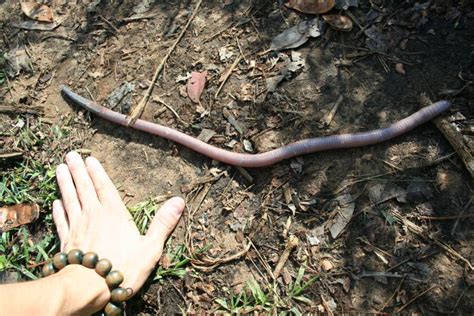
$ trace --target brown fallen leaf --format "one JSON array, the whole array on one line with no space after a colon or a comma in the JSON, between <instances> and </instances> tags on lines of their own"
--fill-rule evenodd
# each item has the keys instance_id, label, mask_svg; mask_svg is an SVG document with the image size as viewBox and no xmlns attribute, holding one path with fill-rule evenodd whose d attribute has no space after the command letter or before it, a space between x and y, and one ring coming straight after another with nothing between
<instances>
[{"instance_id":1,"label":"brown fallen leaf","mask_svg":"<svg viewBox=\"0 0 474 316\"><path fill-rule=\"evenodd\" d=\"M203 71L205 72L192 72L191 74L191 78L188 80L187 85L187 92L188 96L192 101L196 103L200 103L200 98L201 96L206 82L207 70Z\"/></svg>"},{"instance_id":2,"label":"brown fallen leaf","mask_svg":"<svg viewBox=\"0 0 474 316\"><path fill-rule=\"evenodd\" d=\"M0 231L7 231L13 228L30 223L38 219L39 213L39 206L36 204L16 204L18 205L0 207Z\"/></svg>"},{"instance_id":3,"label":"brown fallen leaf","mask_svg":"<svg viewBox=\"0 0 474 316\"><path fill-rule=\"evenodd\" d=\"M252 101L253 97L253 87L251 83L242 83L241 86L240 99L243 101Z\"/></svg>"},{"instance_id":4,"label":"brown fallen leaf","mask_svg":"<svg viewBox=\"0 0 474 316\"><path fill-rule=\"evenodd\" d=\"M47 31L51 31L55 29L60 25L61 25L62 21L58 21L53 23L46 23L30 20L26 21L25 21L18 23L12 23L11 26L15 28L23 29L28 30Z\"/></svg>"},{"instance_id":5,"label":"brown fallen leaf","mask_svg":"<svg viewBox=\"0 0 474 316\"><path fill-rule=\"evenodd\" d=\"M335 0L291 0L285 4L286 7L294 9L303 13L312 14L319 14L327 12L331 10L335 5Z\"/></svg>"},{"instance_id":6,"label":"brown fallen leaf","mask_svg":"<svg viewBox=\"0 0 474 316\"><path fill-rule=\"evenodd\" d=\"M401 74L403 75L407 74L406 73L404 69L404 67L402 63L397 63L395 67L396 71Z\"/></svg>"},{"instance_id":7,"label":"brown fallen leaf","mask_svg":"<svg viewBox=\"0 0 474 316\"><path fill-rule=\"evenodd\" d=\"M331 27L337 30L342 31L351 31L353 27L353 25L352 20L347 17L342 15L338 15L336 14L334 15L324 15L323 18Z\"/></svg>"},{"instance_id":8,"label":"brown fallen leaf","mask_svg":"<svg viewBox=\"0 0 474 316\"><path fill-rule=\"evenodd\" d=\"M21 9L24 14L31 19L43 22L53 22L53 14L51 9L47 6L39 3L33 2L22 2L21 5Z\"/></svg>"}]
</instances>

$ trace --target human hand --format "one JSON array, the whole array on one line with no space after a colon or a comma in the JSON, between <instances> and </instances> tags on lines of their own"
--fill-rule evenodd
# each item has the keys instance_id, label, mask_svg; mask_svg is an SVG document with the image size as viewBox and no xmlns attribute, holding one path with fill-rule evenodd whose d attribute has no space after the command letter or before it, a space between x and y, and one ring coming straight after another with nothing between
<instances>
[{"instance_id":1,"label":"human hand","mask_svg":"<svg viewBox=\"0 0 474 316\"><path fill-rule=\"evenodd\" d=\"M66 157L66 164L62 164L57 167L56 175L62 198L53 202L53 217L61 243L61 251L66 252L72 249L80 249L85 252L92 251L97 253L100 259L105 258L110 260L113 266L112 270L119 270L124 276L124 280L120 287L132 289L133 293L137 292L144 283L161 256L165 241L178 222L184 209L184 203L183 199L176 197L169 200L158 210L148 229L146 235L142 236L138 230L114 185L97 159L90 157L83 161L79 154L75 152L69 152Z\"/></svg>"}]
</instances>

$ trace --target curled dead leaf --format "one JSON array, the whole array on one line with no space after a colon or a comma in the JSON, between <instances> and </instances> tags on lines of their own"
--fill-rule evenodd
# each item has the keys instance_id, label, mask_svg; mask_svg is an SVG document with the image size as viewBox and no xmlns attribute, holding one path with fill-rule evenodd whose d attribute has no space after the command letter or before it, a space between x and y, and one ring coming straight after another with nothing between
<instances>
[{"instance_id":1,"label":"curled dead leaf","mask_svg":"<svg viewBox=\"0 0 474 316\"><path fill-rule=\"evenodd\" d=\"M324 15L323 18L331 27L337 30L342 31L351 31L353 27L353 22L348 17L341 15Z\"/></svg>"},{"instance_id":2,"label":"curled dead leaf","mask_svg":"<svg viewBox=\"0 0 474 316\"><path fill-rule=\"evenodd\" d=\"M321 267L323 271L328 272L334 268L334 267L333 263L329 260L325 259L323 259L320 264Z\"/></svg>"},{"instance_id":3,"label":"curled dead leaf","mask_svg":"<svg viewBox=\"0 0 474 316\"><path fill-rule=\"evenodd\" d=\"M289 8L294 9L303 13L312 14L320 14L325 13L331 10L335 5L335 0L291 0L284 5Z\"/></svg>"},{"instance_id":4,"label":"curled dead leaf","mask_svg":"<svg viewBox=\"0 0 474 316\"><path fill-rule=\"evenodd\" d=\"M22 2L21 5L21 9L24 14L31 19L43 22L53 22L53 14L51 9L47 6L39 3L33 2Z\"/></svg>"},{"instance_id":5,"label":"curled dead leaf","mask_svg":"<svg viewBox=\"0 0 474 316\"><path fill-rule=\"evenodd\" d=\"M198 103L200 102L200 98L202 94L206 81L207 73L207 69L206 71L200 72L193 72L191 73L191 77L188 81L187 86L187 94L188 96L193 102Z\"/></svg>"},{"instance_id":6,"label":"curled dead leaf","mask_svg":"<svg viewBox=\"0 0 474 316\"><path fill-rule=\"evenodd\" d=\"M396 71L400 74L405 75L406 73L404 67L402 63L397 63L395 66Z\"/></svg>"}]
</instances>

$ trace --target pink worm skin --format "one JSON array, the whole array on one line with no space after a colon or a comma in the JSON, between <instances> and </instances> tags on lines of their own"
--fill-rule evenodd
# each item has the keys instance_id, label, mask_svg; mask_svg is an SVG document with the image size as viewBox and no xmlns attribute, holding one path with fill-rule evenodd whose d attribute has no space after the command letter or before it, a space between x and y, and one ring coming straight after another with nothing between
<instances>
[{"instance_id":1,"label":"pink worm skin","mask_svg":"<svg viewBox=\"0 0 474 316\"><path fill-rule=\"evenodd\" d=\"M215 147L174 129L139 119L129 127L174 141L211 158L231 165L252 168L269 166L286 159L305 154L334 149L359 147L383 142L405 133L432 119L449 108L452 103L442 100L421 109L415 113L387 127L366 132L344 134L313 138L297 141L284 146L264 153L252 154L235 153ZM74 103L84 108L102 118L120 125L127 126L127 116L108 109L78 95L65 86L61 86L61 92Z\"/></svg>"}]
</instances>

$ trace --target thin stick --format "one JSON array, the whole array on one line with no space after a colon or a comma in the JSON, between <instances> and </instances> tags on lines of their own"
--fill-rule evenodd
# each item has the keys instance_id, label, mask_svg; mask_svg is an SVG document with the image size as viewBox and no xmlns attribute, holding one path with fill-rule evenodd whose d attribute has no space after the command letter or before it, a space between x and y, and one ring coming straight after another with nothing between
<instances>
[{"instance_id":1,"label":"thin stick","mask_svg":"<svg viewBox=\"0 0 474 316\"><path fill-rule=\"evenodd\" d=\"M109 26L115 33L119 33L119 31L111 22L101 15L99 15L99 18Z\"/></svg>"},{"instance_id":2,"label":"thin stick","mask_svg":"<svg viewBox=\"0 0 474 316\"><path fill-rule=\"evenodd\" d=\"M324 127L329 127L335 116L338 110L344 99L343 95L340 95L336 102L334 104L331 110L330 110L322 121Z\"/></svg>"},{"instance_id":3,"label":"thin stick","mask_svg":"<svg viewBox=\"0 0 474 316\"><path fill-rule=\"evenodd\" d=\"M467 202L463 209L463 210L459 216L463 216L465 215L464 213L466 212L473 201L474 200L474 196L471 196L470 200ZM458 225L461 218L462 217L458 217L451 230L451 235L454 236L455 231Z\"/></svg>"},{"instance_id":4,"label":"thin stick","mask_svg":"<svg viewBox=\"0 0 474 316\"><path fill-rule=\"evenodd\" d=\"M401 286L403 283L405 279L405 276L403 276L403 277L396 289L393 293L385 302L379 310L379 313L382 313L387 306L400 290Z\"/></svg>"},{"instance_id":5,"label":"thin stick","mask_svg":"<svg viewBox=\"0 0 474 316\"><path fill-rule=\"evenodd\" d=\"M452 248L448 245L431 236L425 236L422 229L418 226L404 217L398 212L392 211L392 214L398 222L400 222L404 225L411 231L421 237L432 241L441 248L455 257L467 264L471 271L474 270L474 268L470 261L465 258L458 252Z\"/></svg>"},{"instance_id":6,"label":"thin stick","mask_svg":"<svg viewBox=\"0 0 474 316\"><path fill-rule=\"evenodd\" d=\"M21 152L13 152L11 153L0 153L0 159L14 158L22 156L24 154Z\"/></svg>"},{"instance_id":7,"label":"thin stick","mask_svg":"<svg viewBox=\"0 0 474 316\"><path fill-rule=\"evenodd\" d=\"M437 217L429 216L415 216L420 219L435 220L456 220L464 218L469 218L474 217L474 214L460 214L462 215L446 216Z\"/></svg>"},{"instance_id":8,"label":"thin stick","mask_svg":"<svg viewBox=\"0 0 474 316\"><path fill-rule=\"evenodd\" d=\"M215 98L217 98L222 88L227 81L231 74L243 57L240 53L239 55L235 60L225 75L223 80L217 91L215 95Z\"/></svg>"},{"instance_id":9,"label":"thin stick","mask_svg":"<svg viewBox=\"0 0 474 316\"><path fill-rule=\"evenodd\" d=\"M144 110L152 93L154 87L156 83L158 78L162 71L166 62L184 35L197 13L203 1L204 0L199 0L192 14L192 15L176 40L170 48L168 52L163 59L155 71L153 78L144 96L136 107L132 111L131 115L128 119L127 124L128 126L136 122L136 120L140 117Z\"/></svg>"},{"instance_id":10,"label":"thin stick","mask_svg":"<svg viewBox=\"0 0 474 316\"><path fill-rule=\"evenodd\" d=\"M249 183L253 183L254 179L253 178L246 169L242 168L242 167L237 166L235 167L239 172Z\"/></svg>"},{"instance_id":11,"label":"thin stick","mask_svg":"<svg viewBox=\"0 0 474 316\"><path fill-rule=\"evenodd\" d=\"M474 177L474 156L469 148L463 140L463 137L459 131L446 119L442 117L438 117L433 119L433 121L436 126L450 143L457 153L459 157L464 164L466 168L470 174L473 179ZM426 95L422 94L420 98L422 105L426 106L430 100Z\"/></svg>"},{"instance_id":12,"label":"thin stick","mask_svg":"<svg viewBox=\"0 0 474 316\"><path fill-rule=\"evenodd\" d=\"M179 121L185 125L188 126L191 124L187 122L182 119L179 115L173 108L160 98L157 97L152 100L155 101L163 105L174 114Z\"/></svg>"},{"instance_id":13,"label":"thin stick","mask_svg":"<svg viewBox=\"0 0 474 316\"><path fill-rule=\"evenodd\" d=\"M433 285L424 291L420 293L413 298L404 305L397 310L396 309L395 313L399 313L412 303L425 294L430 291L434 288L438 286L439 285Z\"/></svg>"},{"instance_id":14,"label":"thin stick","mask_svg":"<svg viewBox=\"0 0 474 316\"><path fill-rule=\"evenodd\" d=\"M296 236L292 235L290 235L286 247L280 258L274 271L273 270L273 275L274 279L278 278L282 270L288 259L290 254L294 248L296 248L299 244L299 240Z\"/></svg>"}]
</instances>

